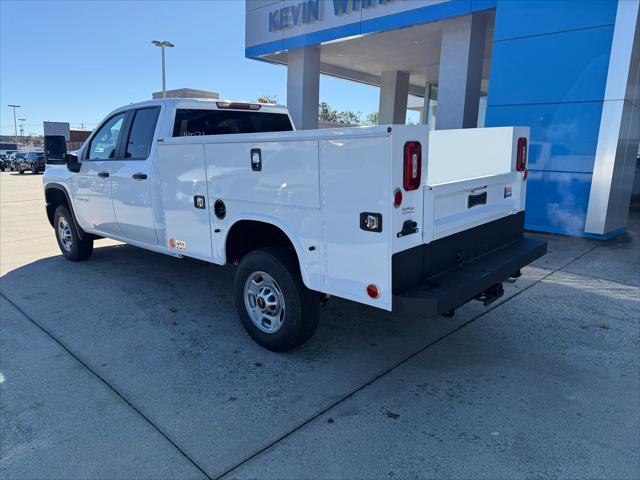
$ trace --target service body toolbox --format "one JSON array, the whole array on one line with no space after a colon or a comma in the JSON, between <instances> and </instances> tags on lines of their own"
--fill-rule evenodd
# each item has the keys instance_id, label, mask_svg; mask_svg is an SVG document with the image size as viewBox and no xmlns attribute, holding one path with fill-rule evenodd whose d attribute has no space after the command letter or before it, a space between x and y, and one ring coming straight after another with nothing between
<instances>
[{"instance_id":1,"label":"service body toolbox","mask_svg":"<svg viewBox=\"0 0 640 480\"><path fill-rule=\"evenodd\" d=\"M48 213L63 254L73 260L88 258L95 237L109 237L165 254L191 257L215 264L236 263L235 301L244 326L257 342L274 350L287 350L307 341L317 326L321 304L333 295L383 309L425 315L451 314L453 310L473 298L489 303L502 294L502 281L519 276L520 269L545 253L546 243L523 235L527 174L528 128L520 127L428 131L426 127L404 125L295 131L285 107L243 103L169 99L129 105L111 113L77 153L66 154L63 141L47 138L47 167L44 179Z\"/></svg>"}]
</instances>

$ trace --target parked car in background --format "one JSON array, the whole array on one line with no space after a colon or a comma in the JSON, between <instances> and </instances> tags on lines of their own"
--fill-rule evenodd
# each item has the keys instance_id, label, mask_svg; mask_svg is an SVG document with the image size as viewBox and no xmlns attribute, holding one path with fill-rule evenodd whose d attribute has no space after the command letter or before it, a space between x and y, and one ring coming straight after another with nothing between
<instances>
[{"instance_id":1,"label":"parked car in background","mask_svg":"<svg viewBox=\"0 0 640 480\"><path fill-rule=\"evenodd\" d=\"M23 158L19 162L17 170L20 174L24 174L25 171L31 171L34 175L40 172L44 172L45 168L45 163L44 152L33 151L31 152L27 152Z\"/></svg>"},{"instance_id":2,"label":"parked car in background","mask_svg":"<svg viewBox=\"0 0 640 480\"><path fill-rule=\"evenodd\" d=\"M7 171L12 171L13 169L13 163L15 159L17 152L12 152L6 156L5 163L5 167Z\"/></svg>"},{"instance_id":3,"label":"parked car in background","mask_svg":"<svg viewBox=\"0 0 640 480\"><path fill-rule=\"evenodd\" d=\"M15 153L11 159L11 170L14 171L18 171L20 163L25 156L26 156L26 152L15 152Z\"/></svg>"},{"instance_id":4,"label":"parked car in background","mask_svg":"<svg viewBox=\"0 0 640 480\"><path fill-rule=\"evenodd\" d=\"M3 160L4 162L5 168L8 163L9 157L17 150L0 150L0 160Z\"/></svg>"}]
</instances>

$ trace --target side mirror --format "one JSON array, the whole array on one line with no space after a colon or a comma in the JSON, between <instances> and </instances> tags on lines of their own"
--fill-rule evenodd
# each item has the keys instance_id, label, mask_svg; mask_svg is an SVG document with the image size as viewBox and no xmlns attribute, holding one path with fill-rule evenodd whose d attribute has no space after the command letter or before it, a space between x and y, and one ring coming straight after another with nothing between
<instances>
[{"instance_id":1,"label":"side mirror","mask_svg":"<svg viewBox=\"0 0 640 480\"><path fill-rule=\"evenodd\" d=\"M60 135L49 135L44 137L44 150L45 162L49 164L66 164L66 140L64 136Z\"/></svg>"},{"instance_id":2,"label":"side mirror","mask_svg":"<svg viewBox=\"0 0 640 480\"><path fill-rule=\"evenodd\" d=\"M66 155L65 153L65 162L67 165L68 170L72 172L77 173L79 172L81 167L81 163L76 155L67 153Z\"/></svg>"}]
</instances>

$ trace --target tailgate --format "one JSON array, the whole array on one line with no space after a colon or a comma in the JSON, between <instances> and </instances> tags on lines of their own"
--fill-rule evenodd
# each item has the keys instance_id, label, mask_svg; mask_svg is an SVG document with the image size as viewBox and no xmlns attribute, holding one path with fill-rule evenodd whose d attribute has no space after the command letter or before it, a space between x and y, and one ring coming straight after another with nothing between
<instances>
[{"instance_id":1,"label":"tailgate","mask_svg":"<svg viewBox=\"0 0 640 480\"><path fill-rule=\"evenodd\" d=\"M487 304L503 294L502 282L511 276L517 277L522 268L546 253L546 242L524 236L524 218L526 175L525 164L528 129L521 127L455 130L429 132L426 185L422 186L423 214L422 244L396 251L392 257L393 310L433 315L448 313L473 298L481 299Z\"/></svg>"},{"instance_id":2,"label":"tailgate","mask_svg":"<svg viewBox=\"0 0 640 480\"><path fill-rule=\"evenodd\" d=\"M424 187L424 220L423 241L427 243L518 212L524 209L524 185L520 173L513 172L506 174L439 185Z\"/></svg>"},{"instance_id":3,"label":"tailgate","mask_svg":"<svg viewBox=\"0 0 640 480\"><path fill-rule=\"evenodd\" d=\"M528 137L528 127L502 127L498 128L430 131L428 152L427 183L424 187L423 242L427 243L513 214L524 210L526 178L524 172L516 171L516 163L518 138Z\"/></svg>"}]
</instances>

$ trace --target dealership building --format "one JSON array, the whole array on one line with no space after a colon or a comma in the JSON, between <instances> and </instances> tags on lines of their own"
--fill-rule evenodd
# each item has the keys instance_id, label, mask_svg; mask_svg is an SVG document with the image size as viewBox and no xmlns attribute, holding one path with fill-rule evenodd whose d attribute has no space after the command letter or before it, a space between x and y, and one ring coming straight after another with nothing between
<instances>
[{"instance_id":1,"label":"dealership building","mask_svg":"<svg viewBox=\"0 0 640 480\"><path fill-rule=\"evenodd\" d=\"M287 104L298 129L318 129L319 75L323 74L379 87L379 124L405 124L408 108L421 111L420 120L432 129L487 127L522 125L531 127L526 225L528 229L606 239L622 232L627 222L640 138L640 38L637 0L246 0L245 57L287 66Z\"/></svg>"}]
</instances>

